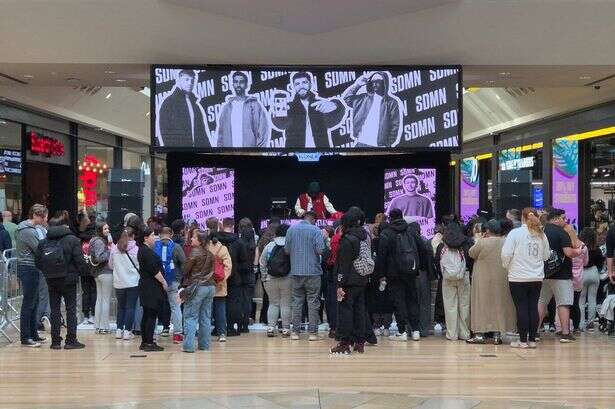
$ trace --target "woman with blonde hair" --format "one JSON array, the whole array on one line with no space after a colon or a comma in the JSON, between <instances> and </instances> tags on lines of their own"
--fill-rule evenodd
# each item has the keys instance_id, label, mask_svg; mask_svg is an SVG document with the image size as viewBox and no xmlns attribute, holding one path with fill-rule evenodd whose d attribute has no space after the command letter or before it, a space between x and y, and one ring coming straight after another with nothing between
<instances>
[{"instance_id":1,"label":"woman with blonde hair","mask_svg":"<svg viewBox=\"0 0 615 409\"><path fill-rule=\"evenodd\" d=\"M512 348L536 348L536 336L539 323L538 302L544 277L544 262L550 257L550 246L541 224L536 210L532 208L525 208L522 212L522 226L511 231L506 238L501 253L503 267L508 270L508 278L510 290L517 311L517 327L519 334L519 341L511 343Z\"/></svg>"}]
</instances>

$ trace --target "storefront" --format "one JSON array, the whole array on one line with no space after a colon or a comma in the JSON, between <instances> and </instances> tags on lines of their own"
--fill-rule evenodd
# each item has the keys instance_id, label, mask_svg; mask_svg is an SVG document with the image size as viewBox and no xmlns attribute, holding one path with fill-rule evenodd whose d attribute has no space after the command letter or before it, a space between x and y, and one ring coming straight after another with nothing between
<instances>
[{"instance_id":1,"label":"storefront","mask_svg":"<svg viewBox=\"0 0 615 409\"><path fill-rule=\"evenodd\" d=\"M153 159L148 146L103 131L99 128L94 128L53 117L6 103L0 103L0 211L10 210L19 221L26 217L28 209L35 203L42 203L48 206L52 214L56 211L66 209L74 214L85 208L94 208L101 220L107 220L111 212L122 212L122 208L112 200L113 192L110 176L114 171L118 173L126 169L138 170L144 181L138 206L144 219L151 217L155 198L151 182L155 183L157 203L166 203L166 170L160 172L161 177L152 181L151 172ZM166 169L166 162L163 157L154 160L158 170Z\"/></svg>"},{"instance_id":2,"label":"storefront","mask_svg":"<svg viewBox=\"0 0 615 409\"><path fill-rule=\"evenodd\" d=\"M466 219L481 210L493 209L493 214L502 217L508 208L518 208L529 206L540 208L551 206L565 210L570 221L575 227L595 226L604 229L606 221L615 219L615 103L609 103L522 128L509 130L464 144L464 152L456 158L460 194L455 206Z\"/></svg>"}]
</instances>

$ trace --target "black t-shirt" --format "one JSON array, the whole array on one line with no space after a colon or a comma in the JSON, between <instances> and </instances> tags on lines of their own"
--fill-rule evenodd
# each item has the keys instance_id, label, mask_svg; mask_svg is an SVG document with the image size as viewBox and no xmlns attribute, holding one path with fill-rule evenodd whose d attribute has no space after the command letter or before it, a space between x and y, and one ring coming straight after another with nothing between
<instances>
[{"instance_id":1,"label":"black t-shirt","mask_svg":"<svg viewBox=\"0 0 615 409\"><path fill-rule=\"evenodd\" d=\"M608 258L612 258L614 257L615 249L615 223L610 226L610 227L607 233L606 242L606 246L607 250L606 257Z\"/></svg>"},{"instance_id":2,"label":"black t-shirt","mask_svg":"<svg viewBox=\"0 0 615 409\"><path fill-rule=\"evenodd\" d=\"M572 280L572 260L563 253L563 248L568 247L572 247L571 239L567 232L562 228L549 222L545 227L544 232L548 240L551 250L556 251L561 258L563 258L563 263L560 269L560 271L548 278L552 279Z\"/></svg>"}]
</instances>

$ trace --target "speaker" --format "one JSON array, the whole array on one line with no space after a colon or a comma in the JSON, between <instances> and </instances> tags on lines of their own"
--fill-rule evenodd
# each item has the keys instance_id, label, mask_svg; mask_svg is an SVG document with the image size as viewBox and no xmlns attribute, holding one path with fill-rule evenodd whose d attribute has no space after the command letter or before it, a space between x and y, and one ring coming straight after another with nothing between
<instances>
[{"instance_id":1,"label":"speaker","mask_svg":"<svg viewBox=\"0 0 615 409\"><path fill-rule=\"evenodd\" d=\"M498 172L498 179L500 184L505 183L514 183L531 184L532 180L532 171L530 170L520 169L522 170L507 170Z\"/></svg>"},{"instance_id":2,"label":"speaker","mask_svg":"<svg viewBox=\"0 0 615 409\"><path fill-rule=\"evenodd\" d=\"M514 209L521 210L526 207L532 207L532 200L531 196L519 196L515 197L499 198L497 201L497 207L499 214L504 215L508 209Z\"/></svg>"},{"instance_id":3,"label":"speaker","mask_svg":"<svg viewBox=\"0 0 615 409\"><path fill-rule=\"evenodd\" d=\"M126 183L124 182L133 183L144 183L144 175L142 170L138 169L109 169L109 182L115 182Z\"/></svg>"},{"instance_id":4,"label":"speaker","mask_svg":"<svg viewBox=\"0 0 615 409\"><path fill-rule=\"evenodd\" d=\"M531 198L532 194L532 183L501 183L499 186L499 190L498 194L500 198L507 199L505 198L522 197L526 197L526 196Z\"/></svg>"},{"instance_id":5,"label":"speaker","mask_svg":"<svg viewBox=\"0 0 615 409\"><path fill-rule=\"evenodd\" d=\"M135 212L142 212L143 200L143 196L127 195L113 195L109 196L108 200L109 206L110 211L118 211L125 210Z\"/></svg>"},{"instance_id":6,"label":"speaker","mask_svg":"<svg viewBox=\"0 0 615 409\"><path fill-rule=\"evenodd\" d=\"M143 196L144 186L143 182L109 182L109 188L110 196L132 195Z\"/></svg>"}]
</instances>

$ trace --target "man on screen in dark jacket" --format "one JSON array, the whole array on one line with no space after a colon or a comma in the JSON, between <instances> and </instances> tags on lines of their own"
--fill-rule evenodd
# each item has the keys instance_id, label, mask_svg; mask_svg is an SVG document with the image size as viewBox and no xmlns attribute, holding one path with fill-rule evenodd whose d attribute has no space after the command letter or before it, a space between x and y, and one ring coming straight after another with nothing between
<instances>
[{"instance_id":1,"label":"man on screen in dark jacket","mask_svg":"<svg viewBox=\"0 0 615 409\"><path fill-rule=\"evenodd\" d=\"M196 73L192 70L181 70L177 77L175 87L173 91L162 103L159 111L158 120L159 129L158 136L158 146L187 147L211 147L209 139L209 132L205 121L203 108L197 102L197 98L193 92Z\"/></svg>"},{"instance_id":2,"label":"man on screen in dark jacket","mask_svg":"<svg viewBox=\"0 0 615 409\"><path fill-rule=\"evenodd\" d=\"M400 100L389 93L389 74L385 72L375 72L362 76L343 93L345 104L353 110L353 135L358 147L390 147L398 144L401 136L401 119ZM365 86L367 92L359 94L359 90Z\"/></svg>"},{"instance_id":3,"label":"man on screen in dark jacket","mask_svg":"<svg viewBox=\"0 0 615 409\"><path fill-rule=\"evenodd\" d=\"M295 94L293 100L277 108L272 106L272 123L277 129L285 131L287 148L313 148L330 147L329 134L329 129L334 127L342 121L345 113L344 105L337 99L327 99L321 98L311 90L313 81L312 75L306 72L298 72L293 75L291 79Z\"/></svg>"}]
</instances>

